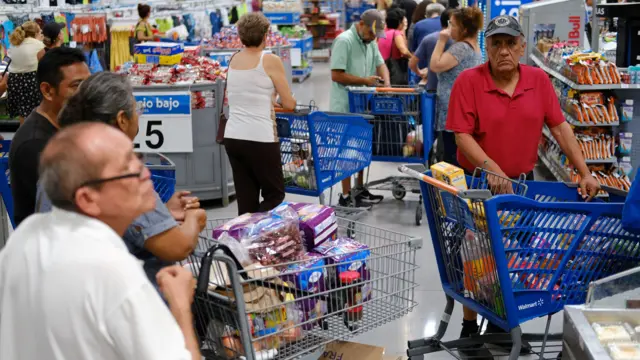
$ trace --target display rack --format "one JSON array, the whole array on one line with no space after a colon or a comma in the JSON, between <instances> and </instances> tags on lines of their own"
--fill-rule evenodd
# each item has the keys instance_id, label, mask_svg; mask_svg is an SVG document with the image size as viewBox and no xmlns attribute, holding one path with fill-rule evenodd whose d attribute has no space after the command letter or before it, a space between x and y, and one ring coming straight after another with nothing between
<instances>
[{"instance_id":1,"label":"display rack","mask_svg":"<svg viewBox=\"0 0 640 360\"><path fill-rule=\"evenodd\" d=\"M291 52L292 74L293 81L302 82L310 76L313 69L313 65L311 57L311 53L313 49L313 38L310 33L299 39L293 38L288 38L292 46Z\"/></svg>"},{"instance_id":2,"label":"display rack","mask_svg":"<svg viewBox=\"0 0 640 360\"><path fill-rule=\"evenodd\" d=\"M300 24L301 14L300 12L273 12L269 13L263 13L271 23L271 24L280 26L289 25L295 25Z\"/></svg>"}]
</instances>

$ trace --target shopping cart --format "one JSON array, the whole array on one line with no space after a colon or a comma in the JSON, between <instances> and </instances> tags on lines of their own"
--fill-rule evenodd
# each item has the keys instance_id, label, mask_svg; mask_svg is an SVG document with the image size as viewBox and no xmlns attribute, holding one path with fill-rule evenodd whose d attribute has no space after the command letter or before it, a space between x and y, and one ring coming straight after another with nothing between
<instances>
[{"instance_id":1,"label":"shopping cart","mask_svg":"<svg viewBox=\"0 0 640 360\"><path fill-rule=\"evenodd\" d=\"M158 153L143 153L141 159L145 164L152 174L151 179L154 185L154 189L158 194L162 201L166 203L173 195L175 191L176 177L175 164L165 155Z\"/></svg>"},{"instance_id":2,"label":"shopping cart","mask_svg":"<svg viewBox=\"0 0 640 360\"><path fill-rule=\"evenodd\" d=\"M267 359L317 359L324 345L335 340L348 339L406 315L417 305L415 298L416 250L421 247L421 239L373 227L360 223L355 223L354 239L369 248L348 253L349 259L339 263L325 264L326 257L308 267L296 268L304 262L281 264L276 267L257 267L240 264L233 251L214 242L211 238L212 230L227 220L211 220L203 233L197 249L185 265L197 276L197 286L194 305L196 326L201 340L203 356L208 359L237 359L242 357L248 360ZM354 221L338 217L339 236L344 236ZM337 274L345 271L361 279L342 283L336 282ZM311 289L309 283L317 284Z\"/></svg>"},{"instance_id":3,"label":"shopping cart","mask_svg":"<svg viewBox=\"0 0 640 360\"><path fill-rule=\"evenodd\" d=\"M369 166L371 161L372 137L372 127L361 115L332 113L316 111L314 104L306 106L299 105L294 112L286 112L279 109L276 113L277 119L288 120L288 136L280 138L281 159L285 181L285 191L290 193L321 198L319 203L324 204L324 191L346 178Z\"/></svg>"},{"instance_id":4,"label":"shopping cart","mask_svg":"<svg viewBox=\"0 0 640 360\"><path fill-rule=\"evenodd\" d=\"M13 200L10 185L9 160L9 152L11 145L11 140L0 140L0 196L2 196L2 202L0 205L0 221L2 221L2 225L0 225L2 236L6 240L8 236L8 231L6 231L7 217L13 229L15 225L13 213Z\"/></svg>"},{"instance_id":5,"label":"shopping cart","mask_svg":"<svg viewBox=\"0 0 640 360\"><path fill-rule=\"evenodd\" d=\"M408 356L412 359L422 359L423 354L444 350L450 352L471 345L513 342L509 359L516 359L524 342L540 342L539 357L554 352L547 347L547 341L558 341L562 336L548 334L551 315L563 309L564 305L584 303L590 282L636 266L640 258L640 236L623 231L621 224L622 202L583 202L576 189L563 183L512 181L479 169L467 181L470 190L461 190L432 178L429 172L421 174L401 165L400 171L420 180L429 225L439 271L447 301L444 317L435 337L409 342ZM479 336L447 342L442 342L454 304L454 300L475 311L489 321L511 334ZM541 316L548 316L545 334L522 334L520 324Z\"/></svg>"},{"instance_id":6,"label":"shopping cart","mask_svg":"<svg viewBox=\"0 0 640 360\"><path fill-rule=\"evenodd\" d=\"M350 112L354 113L372 115L373 134L372 161L412 163L417 164L428 165L434 139L433 127L432 123L435 115L435 94L428 94L424 88L416 87L373 88L369 87L347 87L349 94L349 102ZM416 179L403 176L392 176L378 180L367 182L366 187L370 190L390 190L395 199L403 200L407 192L420 194L420 188ZM422 197L420 197L416 212L416 225L420 225L422 220Z\"/></svg>"}]
</instances>

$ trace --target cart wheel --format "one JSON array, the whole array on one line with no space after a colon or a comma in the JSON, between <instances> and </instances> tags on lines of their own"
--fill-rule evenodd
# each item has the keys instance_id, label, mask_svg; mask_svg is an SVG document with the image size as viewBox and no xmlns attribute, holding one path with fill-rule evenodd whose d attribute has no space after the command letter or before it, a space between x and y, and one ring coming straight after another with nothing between
<instances>
[{"instance_id":1,"label":"cart wheel","mask_svg":"<svg viewBox=\"0 0 640 360\"><path fill-rule=\"evenodd\" d=\"M397 200L402 200L406 195L406 191L403 185L399 184L394 184L392 191L392 193L393 197Z\"/></svg>"},{"instance_id":2,"label":"cart wheel","mask_svg":"<svg viewBox=\"0 0 640 360\"><path fill-rule=\"evenodd\" d=\"M423 210L421 204L418 204L415 215L415 222L416 226L420 226L422 224L423 214Z\"/></svg>"}]
</instances>

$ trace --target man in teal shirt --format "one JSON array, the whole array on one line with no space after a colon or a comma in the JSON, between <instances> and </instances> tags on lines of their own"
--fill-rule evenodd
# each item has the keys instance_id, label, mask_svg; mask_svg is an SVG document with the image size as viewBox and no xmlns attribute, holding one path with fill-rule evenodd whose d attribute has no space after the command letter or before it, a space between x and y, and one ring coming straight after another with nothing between
<instances>
[{"instance_id":1,"label":"man in teal shirt","mask_svg":"<svg viewBox=\"0 0 640 360\"><path fill-rule=\"evenodd\" d=\"M331 52L331 66L332 84L330 96L330 103L331 111L336 112L349 113L348 93L345 86L377 86L382 84L386 87L390 87L389 72L380 53L375 38L385 38L385 22L382 13L371 8L363 13L359 22L354 24L350 29L342 33L334 40ZM342 206L368 206L368 202L380 202L384 197L373 195L363 188L363 170L358 174L358 185L363 189L355 200L350 198L351 184L351 178L342 181L343 194L338 203Z\"/></svg>"}]
</instances>

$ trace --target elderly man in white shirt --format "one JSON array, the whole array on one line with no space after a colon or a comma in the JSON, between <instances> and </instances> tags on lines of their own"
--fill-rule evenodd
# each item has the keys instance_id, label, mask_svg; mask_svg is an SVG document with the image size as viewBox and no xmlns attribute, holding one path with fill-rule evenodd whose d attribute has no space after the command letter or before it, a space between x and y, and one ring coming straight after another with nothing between
<instances>
[{"instance_id":1,"label":"elderly man in white shirt","mask_svg":"<svg viewBox=\"0 0 640 360\"><path fill-rule=\"evenodd\" d=\"M190 272L177 266L162 269L158 274L158 284L169 305L165 305L143 271L142 264L129 253L122 239L123 232L135 218L155 207L155 198L149 171L134 153L132 142L118 129L99 123L83 123L62 130L52 138L42 153L40 168L42 185L55 207L51 213L31 215L14 232L0 255L0 360L37 360L44 359L67 360L85 359L100 360L201 360L193 326L191 304L193 300L194 280Z\"/></svg>"}]
</instances>

